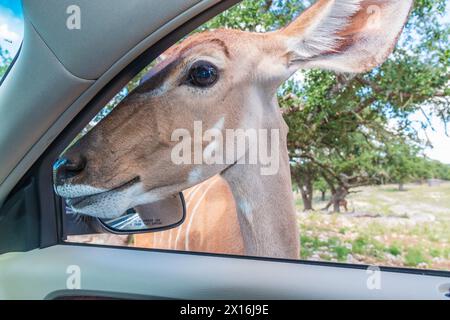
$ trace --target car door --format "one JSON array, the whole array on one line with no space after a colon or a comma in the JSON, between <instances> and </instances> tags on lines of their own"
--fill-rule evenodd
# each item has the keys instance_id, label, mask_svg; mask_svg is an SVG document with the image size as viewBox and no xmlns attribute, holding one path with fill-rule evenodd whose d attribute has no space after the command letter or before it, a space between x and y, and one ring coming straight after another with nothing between
<instances>
[{"instance_id":1,"label":"car door","mask_svg":"<svg viewBox=\"0 0 450 320\"><path fill-rule=\"evenodd\" d=\"M48 1L44 3L25 0L23 4L25 27L25 34L21 50L0 88L0 110L4 115L0 127L0 182L0 270L0 299L76 299L80 298L217 299L447 299L450 286L449 273L444 271L429 271L322 262L300 261L212 254L106 246L64 242L64 223L61 198L56 196L53 189L52 167L61 152L108 101L146 65L174 43L203 22L239 1L195 0L189 1L173 0L162 2L140 0L126 1ZM15 108L9 113L4 112L12 104ZM78 12L81 18L74 22Z\"/></svg>"}]
</instances>

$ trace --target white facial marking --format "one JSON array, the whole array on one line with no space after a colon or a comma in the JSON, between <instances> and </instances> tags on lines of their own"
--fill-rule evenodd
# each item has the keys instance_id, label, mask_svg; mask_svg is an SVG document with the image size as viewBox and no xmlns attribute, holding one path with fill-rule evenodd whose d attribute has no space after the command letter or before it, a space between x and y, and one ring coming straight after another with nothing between
<instances>
[{"instance_id":1,"label":"white facial marking","mask_svg":"<svg viewBox=\"0 0 450 320\"><path fill-rule=\"evenodd\" d=\"M250 203L246 200L245 200L242 199L238 201L238 207L240 211L247 219L252 220L252 207Z\"/></svg>"},{"instance_id":2,"label":"white facial marking","mask_svg":"<svg viewBox=\"0 0 450 320\"><path fill-rule=\"evenodd\" d=\"M222 131L224 127L225 117L221 117L214 125L212 129L216 129Z\"/></svg>"},{"instance_id":3,"label":"white facial marking","mask_svg":"<svg viewBox=\"0 0 450 320\"><path fill-rule=\"evenodd\" d=\"M171 85L165 82L160 86L157 88L147 92L143 93L142 94L142 95L144 99L148 99L150 97L156 97L161 96L166 93L169 90L170 86Z\"/></svg>"},{"instance_id":4,"label":"white facial marking","mask_svg":"<svg viewBox=\"0 0 450 320\"><path fill-rule=\"evenodd\" d=\"M190 185L194 185L198 183L202 180L203 172L202 166L197 166L189 172L187 181Z\"/></svg>"},{"instance_id":5,"label":"white facial marking","mask_svg":"<svg viewBox=\"0 0 450 320\"><path fill-rule=\"evenodd\" d=\"M134 189L129 191L129 197L133 198L131 204L133 207L138 205L147 204L155 202L159 200L161 200L161 196L151 191L147 192L145 190L142 183L138 183L133 186L129 189L135 188Z\"/></svg>"}]
</instances>

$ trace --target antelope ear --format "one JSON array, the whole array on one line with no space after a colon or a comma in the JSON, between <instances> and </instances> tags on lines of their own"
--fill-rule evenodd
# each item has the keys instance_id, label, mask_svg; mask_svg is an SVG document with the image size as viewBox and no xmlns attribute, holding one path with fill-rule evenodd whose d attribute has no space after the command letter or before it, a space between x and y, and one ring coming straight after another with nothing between
<instances>
[{"instance_id":1,"label":"antelope ear","mask_svg":"<svg viewBox=\"0 0 450 320\"><path fill-rule=\"evenodd\" d=\"M280 32L287 49L288 62L291 68L318 68L342 72L349 72L354 73L365 72L383 63L392 51L406 22L414 0L319 0L293 22Z\"/></svg>"}]
</instances>

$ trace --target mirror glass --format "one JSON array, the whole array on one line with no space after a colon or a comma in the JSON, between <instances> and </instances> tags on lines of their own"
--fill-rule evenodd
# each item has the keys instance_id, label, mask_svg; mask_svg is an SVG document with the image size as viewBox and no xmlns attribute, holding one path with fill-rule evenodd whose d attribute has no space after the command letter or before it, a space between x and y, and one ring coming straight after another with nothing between
<instances>
[{"instance_id":1,"label":"mirror glass","mask_svg":"<svg viewBox=\"0 0 450 320\"><path fill-rule=\"evenodd\" d=\"M107 220L105 219L98 219L104 228L111 232L120 233L134 233L155 231L159 231L165 229L174 228L183 222L185 215L185 208L184 199L182 193L169 198L148 204L138 206L134 208L130 209L121 216L117 218Z\"/></svg>"}]
</instances>

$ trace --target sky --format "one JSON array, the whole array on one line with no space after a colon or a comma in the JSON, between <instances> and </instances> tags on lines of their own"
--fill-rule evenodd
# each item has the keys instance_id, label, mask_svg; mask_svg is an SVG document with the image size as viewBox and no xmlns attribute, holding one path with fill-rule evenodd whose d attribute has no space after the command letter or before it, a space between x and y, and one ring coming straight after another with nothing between
<instances>
[{"instance_id":1,"label":"sky","mask_svg":"<svg viewBox=\"0 0 450 320\"><path fill-rule=\"evenodd\" d=\"M425 154L430 158L450 165L450 137L446 135L445 130L445 126L443 122L436 117L431 117L430 120L432 126L424 130L420 127L419 121L426 123L427 121L425 117L420 111L410 116L410 120L415 121L413 125L419 132L419 137L423 140L429 139L429 140L434 147L425 149ZM450 135L450 123L447 128Z\"/></svg>"},{"instance_id":2,"label":"sky","mask_svg":"<svg viewBox=\"0 0 450 320\"><path fill-rule=\"evenodd\" d=\"M9 51L12 58L16 54L20 46L23 36L23 18L21 5L19 0L0 0L0 46L5 49Z\"/></svg>"},{"instance_id":3,"label":"sky","mask_svg":"<svg viewBox=\"0 0 450 320\"><path fill-rule=\"evenodd\" d=\"M23 36L23 15L20 0L0 0L0 46L10 52L12 58L17 52L20 46ZM427 135L433 146L433 148L427 148L425 152L428 157L446 163L450 164L450 137L446 135L444 125L437 117L431 117L432 128L428 128L424 133L422 129L420 136L424 139ZM419 121L427 122L425 118L421 112L417 112L409 118L415 122L414 126L416 129L420 129ZM444 16L441 22L450 23L450 6L448 6L445 18Z\"/></svg>"},{"instance_id":4,"label":"sky","mask_svg":"<svg viewBox=\"0 0 450 320\"><path fill-rule=\"evenodd\" d=\"M426 139L427 136L434 148L428 148L425 150L425 154L432 159L438 160L444 163L450 164L450 137L446 135L445 126L441 120L436 117L430 117L431 127L430 127L424 131L420 129L419 121L426 122L428 121L420 111L410 116L410 120L415 121L417 123L412 125L419 131L419 135L422 139ZM448 5L446 9L446 13L440 22L445 23L450 23L450 5ZM450 135L450 123L448 126L448 132Z\"/></svg>"}]
</instances>

